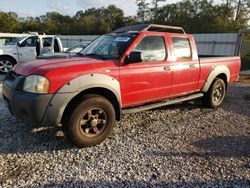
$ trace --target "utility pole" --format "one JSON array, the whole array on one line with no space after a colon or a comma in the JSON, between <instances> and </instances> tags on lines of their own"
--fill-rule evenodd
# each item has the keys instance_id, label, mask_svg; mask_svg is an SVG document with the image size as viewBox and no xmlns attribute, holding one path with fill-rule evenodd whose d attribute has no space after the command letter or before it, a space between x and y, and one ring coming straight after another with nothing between
<instances>
[{"instance_id":1,"label":"utility pole","mask_svg":"<svg viewBox=\"0 0 250 188\"><path fill-rule=\"evenodd\" d=\"M236 12L236 16L235 20L238 20L240 15L241 7L241 0L238 0L238 3Z\"/></svg>"}]
</instances>

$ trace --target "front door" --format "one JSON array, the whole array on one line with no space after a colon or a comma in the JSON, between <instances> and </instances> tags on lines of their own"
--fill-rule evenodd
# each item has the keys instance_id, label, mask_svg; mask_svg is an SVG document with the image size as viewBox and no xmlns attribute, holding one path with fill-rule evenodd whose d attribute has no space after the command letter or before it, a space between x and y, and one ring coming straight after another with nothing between
<instances>
[{"instance_id":1,"label":"front door","mask_svg":"<svg viewBox=\"0 0 250 188\"><path fill-rule=\"evenodd\" d=\"M141 38L140 41L132 51L141 52L143 57L142 62L138 62L126 64L120 67L120 79L122 98L123 107L129 107L147 103L152 102L166 98L171 92L172 79L173 73L170 69L170 61L167 60L167 50L164 36L155 36L149 35Z\"/></svg>"},{"instance_id":2,"label":"front door","mask_svg":"<svg viewBox=\"0 0 250 188\"><path fill-rule=\"evenodd\" d=\"M36 59L37 54L36 49L37 41L38 37L36 36L32 36L28 38L21 43L18 47L18 53L20 61L20 62L31 61L35 59Z\"/></svg>"}]
</instances>

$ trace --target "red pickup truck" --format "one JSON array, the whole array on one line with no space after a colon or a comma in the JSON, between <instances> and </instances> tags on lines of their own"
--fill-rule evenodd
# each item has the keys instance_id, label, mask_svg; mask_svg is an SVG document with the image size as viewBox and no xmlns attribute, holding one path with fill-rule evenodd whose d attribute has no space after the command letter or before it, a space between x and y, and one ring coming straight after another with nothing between
<instances>
[{"instance_id":1,"label":"red pickup truck","mask_svg":"<svg viewBox=\"0 0 250 188\"><path fill-rule=\"evenodd\" d=\"M109 34L101 36L90 44L76 57L71 57L55 59L40 60L18 64L7 74L3 84L2 93L10 112L20 118L31 120L43 125L62 125L66 127L70 137L74 143L81 147L92 146L101 143L111 132L115 122L121 120L123 113L134 113L175 103L198 98L202 98L204 105L215 108L221 105L225 96L228 84L238 80L240 68L240 57L207 57L199 58L193 36L185 33L183 29L179 27L166 26L149 24L144 24L120 28Z\"/></svg>"}]
</instances>

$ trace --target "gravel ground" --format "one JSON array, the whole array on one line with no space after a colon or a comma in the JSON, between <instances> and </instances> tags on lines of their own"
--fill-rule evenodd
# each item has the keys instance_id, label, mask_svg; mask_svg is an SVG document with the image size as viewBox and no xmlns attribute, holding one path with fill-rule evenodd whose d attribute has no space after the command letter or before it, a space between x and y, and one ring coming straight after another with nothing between
<instances>
[{"instance_id":1,"label":"gravel ground","mask_svg":"<svg viewBox=\"0 0 250 188\"><path fill-rule=\"evenodd\" d=\"M189 187L198 186L209 187L213 186L222 187L250 187L250 101L245 99L246 93L250 93L250 84L239 84L231 85L222 108L215 110L203 108L198 104L194 104L190 102L126 116L118 123L112 135L105 142L98 146L90 148L80 149L76 147L64 136L60 130L50 127L36 127L31 124L25 124L11 116L3 104L4 99L0 98L0 187L83 187L87 186L98 187L168 187Z\"/></svg>"},{"instance_id":2,"label":"gravel ground","mask_svg":"<svg viewBox=\"0 0 250 188\"><path fill-rule=\"evenodd\" d=\"M0 82L4 79L4 75L1 75L0 73Z\"/></svg>"}]
</instances>

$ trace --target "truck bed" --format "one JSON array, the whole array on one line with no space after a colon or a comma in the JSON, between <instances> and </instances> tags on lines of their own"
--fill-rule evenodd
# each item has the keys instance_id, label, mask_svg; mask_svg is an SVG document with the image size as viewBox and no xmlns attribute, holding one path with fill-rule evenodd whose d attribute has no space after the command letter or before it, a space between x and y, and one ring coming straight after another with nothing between
<instances>
[{"instance_id":1,"label":"truck bed","mask_svg":"<svg viewBox=\"0 0 250 188\"><path fill-rule=\"evenodd\" d=\"M220 65L224 65L228 67L230 71L230 83L235 82L238 78L240 70L240 65L241 65L239 56L232 56L228 57L216 56L211 57L207 56L199 56L200 68L201 69L200 76L200 81L202 82L206 80L208 76L208 74L212 71L207 71L213 69L215 66Z\"/></svg>"},{"instance_id":2,"label":"truck bed","mask_svg":"<svg viewBox=\"0 0 250 188\"><path fill-rule=\"evenodd\" d=\"M199 62L202 64L206 63L210 63L223 62L227 64L227 63L236 61L240 62L240 57L238 56L230 56L226 57L218 56L209 56L211 57L207 56L199 56Z\"/></svg>"}]
</instances>

